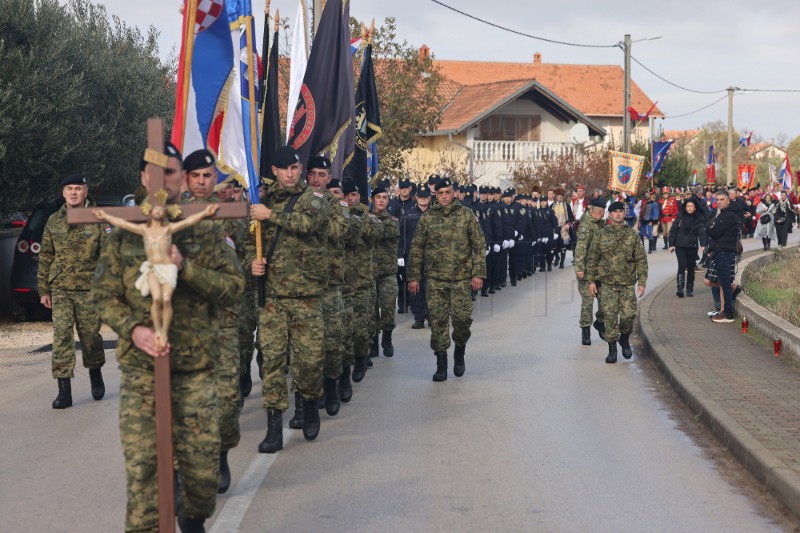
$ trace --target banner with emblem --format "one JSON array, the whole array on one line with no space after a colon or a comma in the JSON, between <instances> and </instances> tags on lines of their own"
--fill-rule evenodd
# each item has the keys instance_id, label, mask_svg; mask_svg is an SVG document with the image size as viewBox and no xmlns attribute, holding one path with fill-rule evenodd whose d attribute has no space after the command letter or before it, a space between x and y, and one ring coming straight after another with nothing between
<instances>
[{"instance_id":1,"label":"banner with emblem","mask_svg":"<svg viewBox=\"0 0 800 533\"><path fill-rule=\"evenodd\" d=\"M610 176L609 177L608 188L613 191L623 192L632 196L636 192L641 175L645 160L645 157L633 154L614 151L609 151Z\"/></svg>"},{"instance_id":2,"label":"banner with emblem","mask_svg":"<svg viewBox=\"0 0 800 533\"><path fill-rule=\"evenodd\" d=\"M737 187L741 189L747 189L755 185L755 181L756 165L740 164L738 167L738 172Z\"/></svg>"}]
</instances>

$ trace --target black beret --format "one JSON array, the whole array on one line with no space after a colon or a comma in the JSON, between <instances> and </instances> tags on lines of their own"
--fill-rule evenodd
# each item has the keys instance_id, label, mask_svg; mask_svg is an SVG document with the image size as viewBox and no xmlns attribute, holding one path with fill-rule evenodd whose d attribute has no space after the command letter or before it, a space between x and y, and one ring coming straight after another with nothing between
<instances>
[{"instance_id":1,"label":"black beret","mask_svg":"<svg viewBox=\"0 0 800 533\"><path fill-rule=\"evenodd\" d=\"M399 180L398 185L401 188L412 187L412 183L410 179L406 178Z\"/></svg>"},{"instance_id":2,"label":"black beret","mask_svg":"<svg viewBox=\"0 0 800 533\"><path fill-rule=\"evenodd\" d=\"M164 148L164 154L170 157L174 157L178 159L182 162L182 156L179 150L170 141L166 141ZM143 158L140 162L140 171L144 171L147 163Z\"/></svg>"},{"instance_id":3,"label":"black beret","mask_svg":"<svg viewBox=\"0 0 800 533\"><path fill-rule=\"evenodd\" d=\"M430 187L426 184L420 184L417 191L417 197L431 197L431 192Z\"/></svg>"},{"instance_id":4,"label":"black beret","mask_svg":"<svg viewBox=\"0 0 800 533\"><path fill-rule=\"evenodd\" d=\"M374 197L379 194L388 194L387 190L383 187L379 186L371 190L371 197L375 198Z\"/></svg>"},{"instance_id":5,"label":"black beret","mask_svg":"<svg viewBox=\"0 0 800 533\"><path fill-rule=\"evenodd\" d=\"M351 180L344 180L342 184L342 190L345 195L355 192L359 192L357 185Z\"/></svg>"},{"instance_id":6,"label":"black beret","mask_svg":"<svg viewBox=\"0 0 800 533\"><path fill-rule=\"evenodd\" d=\"M62 188L68 185L87 185L87 180L83 175L75 173L62 179L60 185Z\"/></svg>"},{"instance_id":7,"label":"black beret","mask_svg":"<svg viewBox=\"0 0 800 533\"><path fill-rule=\"evenodd\" d=\"M452 187L453 185L452 181L448 178L441 178L438 182L435 187L436 190L449 187Z\"/></svg>"},{"instance_id":8,"label":"black beret","mask_svg":"<svg viewBox=\"0 0 800 533\"><path fill-rule=\"evenodd\" d=\"M623 202L618 201L614 201L609 205L608 210L609 213L614 211L618 211L620 210L624 211L625 209Z\"/></svg>"},{"instance_id":9,"label":"black beret","mask_svg":"<svg viewBox=\"0 0 800 533\"><path fill-rule=\"evenodd\" d=\"M272 159L271 164L277 168L287 168L292 165L301 161L296 150L290 146L283 146L277 150Z\"/></svg>"},{"instance_id":10,"label":"black beret","mask_svg":"<svg viewBox=\"0 0 800 533\"><path fill-rule=\"evenodd\" d=\"M515 191L513 187L509 187L501 194L505 197L515 196Z\"/></svg>"},{"instance_id":11,"label":"black beret","mask_svg":"<svg viewBox=\"0 0 800 533\"><path fill-rule=\"evenodd\" d=\"M188 155L183 162L183 169L188 172L194 171L194 170L207 168L215 165L215 157L208 149L201 149L196 151L195 151Z\"/></svg>"},{"instance_id":12,"label":"black beret","mask_svg":"<svg viewBox=\"0 0 800 533\"><path fill-rule=\"evenodd\" d=\"M332 167L331 161L327 157L320 155L310 157L308 164L307 170L316 169L322 169L327 170Z\"/></svg>"},{"instance_id":13,"label":"black beret","mask_svg":"<svg viewBox=\"0 0 800 533\"><path fill-rule=\"evenodd\" d=\"M600 207L604 209L605 209L606 205L606 203L604 199L600 197L594 199L590 202L590 206L595 207Z\"/></svg>"},{"instance_id":14,"label":"black beret","mask_svg":"<svg viewBox=\"0 0 800 533\"><path fill-rule=\"evenodd\" d=\"M332 189L341 188L341 184L339 180L334 178L330 180L326 187L328 189Z\"/></svg>"}]
</instances>

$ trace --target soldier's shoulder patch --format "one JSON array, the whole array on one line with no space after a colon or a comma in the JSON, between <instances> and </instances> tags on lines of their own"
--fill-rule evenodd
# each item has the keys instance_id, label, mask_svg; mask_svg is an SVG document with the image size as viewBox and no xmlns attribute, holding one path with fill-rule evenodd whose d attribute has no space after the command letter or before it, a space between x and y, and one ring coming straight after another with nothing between
<instances>
[{"instance_id":1,"label":"soldier's shoulder patch","mask_svg":"<svg viewBox=\"0 0 800 533\"><path fill-rule=\"evenodd\" d=\"M311 205L316 209L320 209L322 206L321 202L319 200L315 199L311 201ZM319 194L315 192L314 195Z\"/></svg>"},{"instance_id":2,"label":"soldier's shoulder patch","mask_svg":"<svg viewBox=\"0 0 800 533\"><path fill-rule=\"evenodd\" d=\"M313 195L319 198L323 198L324 196L323 192L313 191Z\"/></svg>"},{"instance_id":3,"label":"soldier's shoulder patch","mask_svg":"<svg viewBox=\"0 0 800 533\"><path fill-rule=\"evenodd\" d=\"M104 230L106 234L110 234L112 231L112 227L110 225L106 225L104 229Z\"/></svg>"},{"instance_id":4,"label":"soldier's shoulder patch","mask_svg":"<svg viewBox=\"0 0 800 533\"><path fill-rule=\"evenodd\" d=\"M341 206L349 209L349 205L346 201L342 200L340 200L339 203Z\"/></svg>"},{"instance_id":5,"label":"soldier's shoulder patch","mask_svg":"<svg viewBox=\"0 0 800 533\"><path fill-rule=\"evenodd\" d=\"M369 213L368 215L370 219L377 219L376 215L372 213Z\"/></svg>"},{"instance_id":6,"label":"soldier's shoulder patch","mask_svg":"<svg viewBox=\"0 0 800 533\"><path fill-rule=\"evenodd\" d=\"M399 218L395 216L392 216L391 219L395 221L399 222Z\"/></svg>"},{"instance_id":7,"label":"soldier's shoulder patch","mask_svg":"<svg viewBox=\"0 0 800 533\"><path fill-rule=\"evenodd\" d=\"M234 241L230 235L226 235L225 238L225 240L226 244L235 250L236 248L235 242Z\"/></svg>"}]
</instances>

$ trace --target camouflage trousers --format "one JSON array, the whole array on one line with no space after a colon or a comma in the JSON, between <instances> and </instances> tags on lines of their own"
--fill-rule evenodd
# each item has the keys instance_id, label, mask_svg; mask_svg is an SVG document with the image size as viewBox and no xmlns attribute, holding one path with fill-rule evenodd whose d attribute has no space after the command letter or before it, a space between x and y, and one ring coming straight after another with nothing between
<instances>
[{"instance_id":1,"label":"camouflage trousers","mask_svg":"<svg viewBox=\"0 0 800 533\"><path fill-rule=\"evenodd\" d=\"M353 350L354 356L365 357L368 355L370 344L375 333L375 327L374 312L376 303L376 295L375 284L362 287L357 287L353 297Z\"/></svg>"},{"instance_id":2,"label":"camouflage trousers","mask_svg":"<svg viewBox=\"0 0 800 533\"><path fill-rule=\"evenodd\" d=\"M336 284L327 287L322 297L322 311L324 319L324 352L325 356L324 377L338 379L342 372L342 362L344 355L345 340L344 317L344 305L340 287Z\"/></svg>"},{"instance_id":3,"label":"camouflage trousers","mask_svg":"<svg viewBox=\"0 0 800 533\"><path fill-rule=\"evenodd\" d=\"M238 326L240 322L235 318L223 319L216 344L219 352L215 367L215 378L218 404L221 450L226 451L238 446L240 438L240 427L239 422L240 410L240 357L238 343Z\"/></svg>"},{"instance_id":4,"label":"camouflage trousers","mask_svg":"<svg viewBox=\"0 0 800 533\"><path fill-rule=\"evenodd\" d=\"M607 342L616 342L621 334L628 334L632 333L637 310L637 299L635 293L635 285L612 285L603 283L599 290L600 308L605 326L605 336Z\"/></svg>"},{"instance_id":5,"label":"camouflage trousers","mask_svg":"<svg viewBox=\"0 0 800 533\"><path fill-rule=\"evenodd\" d=\"M397 278L394 274L386 276L380 277L376 280L376 289L375 326L374 333L378 333L382 331L392 331L396 328L395 319L395 314L397 299Z\"/></svg>"},{"instance_id":6,"label":"camouflage trousers","mask_svg":"<svg viewBox=\"0 0 800 533\"><path fill-rule=\"evenodd\" d=\"M472 296L470 280L452 282L428 279L427 292L428 311L431 323L431 337L430 346L435 352L448 350L450 343L449 327L451 317L453 328L452 339L455 344L465 346L471 335L470 327L472 323Z\"/></svg>"},{"instance_id":7,"label":"camouflage trousers","mask_svg":"<svg viewBox=\"0 0 800 533\"><path fill-rule=\"evenodd\" d=\"M579 325L580 328L592 326L593 321L593 309L595 297L590 294L589 289L589 281L585 280L578 280L578 290L581 297L581 307ZM602 305L599 301L599 293L598 295L598 310L595 316L597 321L604 322ZM598 287L601 285L598 281Z\"/></svg>"},{"instance_id":8,"label":"camouflage trousers","mask_svg":"<svg viewBox=\"0 0 800 533\"><path fill-rule=\"evenodd\" d=\"M52 356L52 378L74 378L74 370L76 363L74 336L74 328L76 329L81 343L83 364L84 368L101 368L105 363L105 355L100 334L101 319L96 310L90 291L69 291L52 289L52 314L54 334Z\"/></svg>"},{"instance_id":9,"label":"camouflage trousers","mask_svg":"<svg viewBox=\"0 0 800 533\"><path fill-rule=\"evenodd\" d=\"M346 284L341 286L343 304L342 325L343 329L342 356L342 366L349 366L354 364L354 315L353 309L354 301L354 291L351 285Z\"/></svg>"},{"instance_id":10,"label":"camouflage trousers","mask_svg":"<svg viewBox=\"0 0 800 533\"><path fill-rule=\"evenodd\" d=\"M252 288L249 284L244 294L238 329L238 343L240 358L240 365L241 373L244 374L251 367L255 346L255 333L258 321L258 314L256 305L257 296L257 292L253 292Z\"/></svg>"},{"instance_id":11,"label":"camouflage trousers","mask_svg":"<svg viewBox=\"0 0 800 533\"><path fill-rule=\"evenodd\" d=\"M186 373L171 373L172 404L172 425L175 463L182 480L180 499L184 515L205 519L213 515L219 480L219 453L220 447L214 371L209 369ZM124 452L127 481L127 507L125 528L127 532L158 531L158 507L156 433L154 399L154 374L152 369L122 367L119 406L120 434Z\"/></svg>"},{"instance_id":12,"label":"camouflage trousers","mask_svg":"<svg viewBox=\"0 0 800 533\"><path fill-rule=\"evenodd\" d=\"M293 390L299 391L306 400L318 399L322 393L322 377L324 362L324 327L320 297L309 298L268 298L259 318L259 343L263 356L263 369L264 377L263 386L264 408L286 410L289 404L287 382L284 372L287 351L291 348Z\"/></svg>"}]
</instances>

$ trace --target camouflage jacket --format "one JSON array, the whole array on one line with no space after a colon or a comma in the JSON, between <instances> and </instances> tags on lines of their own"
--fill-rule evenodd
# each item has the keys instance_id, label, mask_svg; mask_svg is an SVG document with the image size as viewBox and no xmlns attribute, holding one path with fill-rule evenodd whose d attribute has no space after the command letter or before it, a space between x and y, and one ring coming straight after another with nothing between
<instances>
[{"instance_id":1,"label":"camouflage jacket","mask_svg":"<svg viewBox=\"0 0 800 533\"><path fill-rule=\"evenodd\" d=\"M57 212L50 216L46 224L41 242L38 271L38 289L40 296L49 295L52 289L73 290L90 290L92 282L92 275L102 248L111 230L108 223L71 225L66 222L66 203ZM87 200L86 207L94 207L94 201Z\"/></svg>"},{"instance_id":2,"label":"camouflage jacket","mask_svg":"<svg viewBox=\"0 0 800 533\"><path fill-rule=\"evenodd\" d=\"M171 370L182 372L213 368L217 352L208 348L216 342L217 327L209 327L219 312L218 306L229 306L240 300L243 294L245 281L234 252L225 242L219 227L212 221L201 222L174 234L172 240L186 260L178 275L177 286L172 296L173 317L169 332ZM115 229L111 234L101 254L94 274L93 297L101 317L119 336L116 357L122 367L152 369L152 358L134 346L130 334L136 325L152 327L151 312L151 298L142 296L135 283L140 274L139 268L146 259L142 237L121 229Z\"/></svg>"},{"instance_id":3,"label":"camouflage jacket","mask_svg":"<svg viewBox=\"0 0 800 533\"><path fill-rule=\"evenodd\" d=\"M327 203L327 212L328 216L324 228L326 255L329 265L328 286L336 286L345 283L347 266L346 257L346 245L353 239L356 232L354 223L351 219L350 210L348 204L326 190L323 194Z\"/></svg>"},{"instance_id":4,"label":"camouflage jacket","mask_svg":"<svg viewBox=\"0 0 800 533\"><path fill-rule=\"evenodd\" d=\"M327 204L322 193L316 193L304 183L288 188L280 188L276 182L268 188L265 204L273 211L269 219L261 222L263 255L267 255L278 227L282 228L277 244L267 267L266 294L268 298L298 298L319 296L327 285L329 272L329 265L324 244L325 239L322 233L327 216ZM290 213L284 212L290 199L298 194L299 197ZM256 254L249 252L247 264L251 263Z\"/></svg>"},{"instance_id":5,"label":"camouflage jacket","mask_svg":"<svg viewBox=\"0 0 800 533\"><path fill-rule=\"evenodd\" d=\"M379 223L378 230L378 234L375 241L375 251L373 256L375 263L375 274L377 278L396 275L397 271L397 254L399 235L399 220L385 211L374 215Z\"/></svg>"},{"instance_id":6,"label":"camouflage jacket","mask_svg":"<svg viewBox=\"0 0 800 533\"><path fill-rule=\"evenodd\" d=\"M446 207L437 204L431 207L419 220L412 243L408 271L409 281L419 281L421 277L421 264L425 263L425 277L432 280L449 281L459 281L468 280L475 277L486 278L485 239L474 212L455 201Z\"/></svg>"},{"instance_id":7,"label":"camouflage jacket","mask_svg":"<svg viewBox=\"0 0 800 533\"><path fill-rule=\"evenodd\" d=\"M366 206L359 204L350 208L352 216L360 226L360 233L361 239L357 244L355 249L354 260L356 275L356 286L359 287L369 286L375 283L374 254L374 246L380 234L380 224L375 216L367 212Z\"/></svg>"},{"instance_id":8,"label":"camouflage jacket","mask_svg":"<svg viewBox=\"0 0 800 533\"><path fill-rule=\"evenodd\" d=\"M362 254L361 248L363 247L362 233L364 222L361 216L357 215L352 208L347 207L350 214L350 232L348 240L345 243L345 256L344 283L351 292L356 288L358 280L358 259Z\"/></svg>"},{"instance_id":9,"label":"camouflage jacket","mask_svg":"<svg viewBox=\"0 0 800 533\"><path fill-rule=\"evenodd\" d=\"M581 217L578 229L573 263L575 272L582 272L586 275L587 269L587 255L594 238L606 223L604 218L596 219L592 218L588 209ZM585 275L584 279L588 279Z\"/></svg>"},{"instance_id":10,"label":"camouflage jacket","mask_svg":"<svg viewBox=\"0 0 800 533\"><path fill-rule=\"evenodd\" d=\"M593 282L598 281L604 284L625 286L637 283L641 286L646 286L648 270L647 258L637 232L624 223L616 224L605 224L592 239L591 245L587 257L587 267L585 279Z\"/></svg>"}]
</instances>

